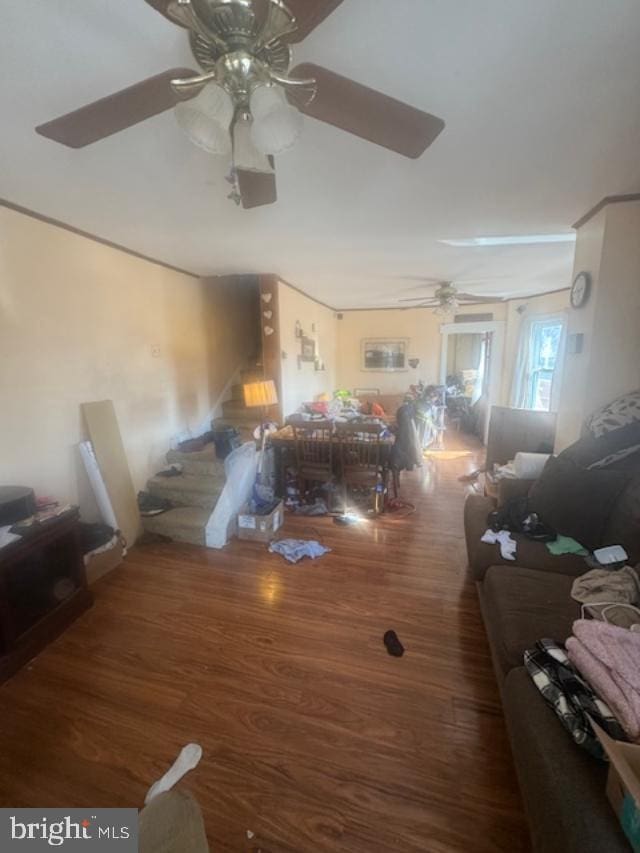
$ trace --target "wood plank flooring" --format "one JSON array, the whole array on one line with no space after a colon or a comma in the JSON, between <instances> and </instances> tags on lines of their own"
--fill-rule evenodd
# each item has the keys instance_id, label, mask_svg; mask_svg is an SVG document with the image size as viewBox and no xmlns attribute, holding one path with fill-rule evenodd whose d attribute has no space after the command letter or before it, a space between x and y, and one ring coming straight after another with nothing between
<instances>
[{"instance_id":1,"label":"wood plank flooring","mask_svg":"<svg viewBox=\"0 0 640 853\"><path fill-rule=\"evenodd\" d=\"M418 508L411 517L386 517L349 528L340 528L327 519L287 518L285 534L319 539L333 551L319 560L292 566L259 544L234 541L222 553L169 543L134 548L124 565L95 585L95 606L29 666L0 689L0 806L141 806L148 785L163 772L185 742L196 741L204 747L203 761L184 783L200 801L213 853L260 850L264 853L427 853L528 851L528 838L475 590L466 577L461 511L467 489L456 478L476 466L476 448L471 456L426 462L423 471L403 475L402 495ZM387 628L395 628L407 650L400 660L387 655L381 639Z\"/></svg>"}]
</instances>

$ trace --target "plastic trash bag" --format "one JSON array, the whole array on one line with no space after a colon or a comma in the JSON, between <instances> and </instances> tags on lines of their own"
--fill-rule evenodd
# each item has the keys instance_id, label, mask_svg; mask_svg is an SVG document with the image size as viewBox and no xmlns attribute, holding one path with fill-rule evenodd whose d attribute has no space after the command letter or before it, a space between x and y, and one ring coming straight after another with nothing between
<instances>
[{"instance_id":1,"label":"plastic trash bag","mask_svg":"<svg viewBox=\"0 0 640 853\"><path fill-rule=\"evenodd\" d=\"M207 547L219 549L224 547L237 528L237 517L244 504L249 500L256 479L259 455L253 442L247 442L231 452L224 461L226 482L206 527L205 536Z\"/></svg>"}]
</instances>

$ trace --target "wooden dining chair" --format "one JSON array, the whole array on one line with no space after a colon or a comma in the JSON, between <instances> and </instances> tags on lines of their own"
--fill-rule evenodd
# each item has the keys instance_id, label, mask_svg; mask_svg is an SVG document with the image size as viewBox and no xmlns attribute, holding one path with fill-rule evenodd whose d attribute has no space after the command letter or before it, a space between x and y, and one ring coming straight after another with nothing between
<instances>
[{"instance_id":1,"label":"wooden dining chair","mask_svg":"<svg viewBox=\"0 0 640 853\"><path fill-rule=\"evenodd\" d=\"M297 469L301 500L305 496L307 489L307 484L313 482L330 483L334 478L333 437L333 422L327 421L306 421L292 424L295 438Z\"/></svg>"},{"instance_id":2,"label":"wooden dining chair","mask_svg":"<svg viewBox=\"0 0 640 853\"><path fill-rule=\"evenodd\" d=\"M385 472L383 467L381 449L383 425L374 423L352 422L337 425L336 429L340 452L340 471L343 490L345 508L347 501L347 491L349 486L357 488L371 488L373 493L373 507L375 512L380 512L382 508L383 493L378 490L379 483L384 485Z\"/></svg>"}]
</instances>

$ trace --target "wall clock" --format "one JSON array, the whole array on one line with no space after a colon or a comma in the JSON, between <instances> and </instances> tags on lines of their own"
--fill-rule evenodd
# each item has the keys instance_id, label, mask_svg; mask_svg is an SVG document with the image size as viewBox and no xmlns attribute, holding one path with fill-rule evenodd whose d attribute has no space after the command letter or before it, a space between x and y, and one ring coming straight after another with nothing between
<instances>
[{"instance_id":1,"label":"wall clock","mask_svg":"<svg viewBox=\"0 0 640 853\"><path fill-rule=\"evenodd\" d=\"M591 288L591 275L587 272L579 272L576 276L571 287L570 298L570 303L573 308L580 308L584 306L588 300Z\"/></svg>"}]
</instances>

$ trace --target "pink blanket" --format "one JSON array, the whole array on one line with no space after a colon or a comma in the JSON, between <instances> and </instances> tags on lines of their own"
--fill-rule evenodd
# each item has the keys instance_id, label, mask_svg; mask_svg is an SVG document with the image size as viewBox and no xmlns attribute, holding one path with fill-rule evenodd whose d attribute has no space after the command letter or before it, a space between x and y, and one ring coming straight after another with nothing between
<instances>
[{"instance_id":1,"label":"pink blanket","mask_svg":"<svg viewBox=\"0 0 640 853\"><path fill-rule=\"evenodd\" d=\"M573 626L574 637L567 640L566 646L568 657L589 683L597 694L606 702L632 740L640 739L640 634L623 628L596 620L577 620Z\"/></svg>"}]
</instances>

